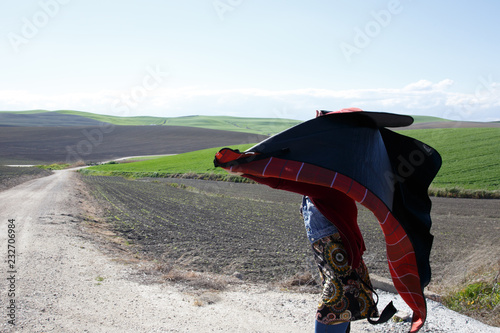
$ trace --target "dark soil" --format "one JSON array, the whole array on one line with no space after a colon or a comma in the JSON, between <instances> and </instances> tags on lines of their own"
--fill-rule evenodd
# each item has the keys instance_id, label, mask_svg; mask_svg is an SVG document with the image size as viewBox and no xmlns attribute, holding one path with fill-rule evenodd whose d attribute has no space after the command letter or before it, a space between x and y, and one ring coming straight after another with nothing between
<instances>
[{"instance_id":1,"label":"dark soil","mask_svg":"<svg viewBox=\"0 0 500 333\"><path fill-rule=\"evenodd\" d=\"M271 189L261 185L181 179L133 180L111 177L82 176L83 180L99 201L107 207L107 219L118 233L122 234L135 249L144 255L171 265L197 270L226 274L241 273L250 281L273 281L290 277L298 273L315 272L310 248L299 212L300 195ZM432 232L435 237L431 261L433 273L433 286L445 283L449 278L463 275L485 263L494 263L500 254L498 244L500 240L500 200L433 198L433 223ZM360 206L358 221L367 246L364 258L370 272L389 278L385 252L385 244L380 226L370 211Z\"/></svg>"},{"instance_id":2,"label":"dark soil","mask_svg":"<svg viewBox=\"0 0 500 333\"><path fill-rule=\"evenodd\" d=\"M299 220L297 198L286 200L273 193L268 195L260 193L253 184L243 184L233 191L211 191L218 183L209 182L207 187L200 189L170 186L164 181L131 181L115 177L106 177L84 176L83 180L88 184L94 194L107 206L108 222L132 244L137 246L144 255L173 265L196 270L225 274L231 274L238 271L251 280L269 281L306 269L308 253L307 242ZM231 188L234 183L220 183Z\"/></svg>"},{"instance_id":3,"label":"dark soil","mask_svg":"<svg viewBox=\"0 0 500 333\"><path fill-rule=\"evenodd\" d=\"M82 127L2 127L0 133L0 164L19 164L23 161L27 164L42 164L61 162L72 164L78 161L91 162L105 161L126 156L173 154L182 153L201 149L263 141L267 137L253 134L179 126L118 126L102 123L100 126Z\"/></svg>"},{"instance_id":4,"label":"dark soil","mask_svg":"<svg viewBox=\"0 0 500 333\"><path fill-rule=\"evenodd\" d=\"M51 171L46 170L35 167L9 167L0 165L0 191L2 191L18 185L26 181L33 179L50 175Z\"/></svg>"},{"instance_id":5,"label":"dark soil","mask_svg":"<svg viewBox=\"0 0 500 333\"><path fill-rule=\"evenodd\" d=\"M426 129L449 128L477 128L500 127L500 123L492 122L478 122L456 121L443 121L439 122L430 122L414 123L408 127L402 128L397 128L394 130L417 129Z\"/></svg>"},{"instance_id":6,"label":"dark soil","mask_svg":"<svg viewBox=\"0 0 500 333\"><path fill-rule=\"evenodd\" d=\"M0 112L0 126L34 126L38 127L45 126L99 126L100 121L76 115L55 113L56 112L48 112L29 114L19 114L3 112Z\"/></svg>"}]
</instances>

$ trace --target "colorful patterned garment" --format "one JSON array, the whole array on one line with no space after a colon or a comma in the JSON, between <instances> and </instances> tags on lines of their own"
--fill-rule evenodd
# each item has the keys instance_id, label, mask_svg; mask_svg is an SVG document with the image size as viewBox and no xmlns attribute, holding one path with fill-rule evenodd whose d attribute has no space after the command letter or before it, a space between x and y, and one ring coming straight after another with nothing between
<instances>
[{"instance_id":1,"label":"colorful patterned garment","mask_svg":"<svg viewBox=\"0 0 500 333\"><path fill-rule=\"evenodd\" d=\"M316 320L322 324L329 325L361 319L378 317L378 312L372 294L372 288L367 269L362 259L359 266L355 269L349 264L348 255L334 221L329 221L315 206L309 197L303 196L300 211L303 220L307 236L312 246L315 260L318 266L323 288L321 300L317 311ZM336 200L338 216L345 218L352 215L352 209L358 210L353 201ZM339 198L343 196L348 199L345 195L339 192ZM348 203L353 204L351 208Z\"/></svg>"},{"instance_id":2,"label":"colorful patterned garment","mask_svg":"<svg viewBox=\"0 0 500 333\"><path fill-rule=\"evenodd\" d=\"M341 113L321 111L321 116L295 126L264 141L242 153L228 148L223 149L215 155L214 165L278 189L286 190L309 196L321 213L330 221L336 220L336 210L332 209L339 191L352 200L360 203L372 211L378 220L385 236L389 268L395 288L413 311L411 332L417 332L424 324L427 312L423 289L430 281L431 274L429 260L433 237L430 233L431 222L430 215L431 203L427 193L430 184L441 166L441 156L432 148L417 140L396 133L384 127L409 126L413 121L412 117L378 112L367 112L351 109ZM349 263L354 267L359 267L365 246L358 224L350 223L351 219L346 219L345 223L341 220L335 222L348 254Z\"/></svg>"},{"instance_id":3,"label":"colorful patterned garment","mask_svg":"<svg viewBox=\"0 0 500 333\"><path fill-rule=\"evenodd\" d=\"M338 322L351 321L368 318L378 317L378 312L371 291L368 287L372 288L367 269L363 261L358 268L352 269L347 260L347 253L342 244L340 233L335 234L322 238L312 245L315 254L315 258L319 268L323 286L323 290L321 300L317 311L316 320L327 325L333 324Z\"/></svg>"}]
</instances>

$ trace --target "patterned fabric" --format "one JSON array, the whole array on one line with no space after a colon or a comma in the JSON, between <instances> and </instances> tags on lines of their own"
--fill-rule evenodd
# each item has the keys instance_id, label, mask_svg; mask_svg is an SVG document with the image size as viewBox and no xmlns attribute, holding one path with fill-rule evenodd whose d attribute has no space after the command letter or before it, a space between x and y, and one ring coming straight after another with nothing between
<instances>
[{"instance_id":1,"label":"patterned fabric","mask_svg":"<svg viewBox=\"0 0 500 333\"><path fill-rule=\"evenodd\" d=\"M347 260L347 254L341 241L340 233L337 233L323 238L312 244L313 249L322 280L323 288L321 299L318 308L316 316L316 320L324 324L336 324L340 322L357 320L361 319L378 317L378 312L370 290L367 286L371 288L371 284L366 266L363 261L357 269L353 270Z\"/></svg>"}]
</instances>

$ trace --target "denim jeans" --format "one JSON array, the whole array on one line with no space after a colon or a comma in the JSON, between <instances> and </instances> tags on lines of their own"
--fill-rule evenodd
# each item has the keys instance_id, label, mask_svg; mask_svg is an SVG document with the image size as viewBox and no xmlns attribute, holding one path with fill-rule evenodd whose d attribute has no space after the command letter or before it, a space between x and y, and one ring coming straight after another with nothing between
<instances>
[{"instance_id":1,"label":"denim jeans","mask_svg":"<svg viewBox=\"0 0 500 333\"><path fill-rule=\"evenodd\" d=\"M305 225L307 236L310 242L313 243L322 238L334 234L338 232L338 231L334 224L330 222L327 218L322 215L307 196L304 196L302 201L301 210L303 217Z\"/></svg>"},{"instance_id":2,"label":"denim jeans","mask_svg":"<svg viewBox=\"0 0 500 333\"><path fill-rule=\"evenodd\" d=\"M326 325L316 321L315 324L315 333L344 333L346 332L349 325L349 322L339 323L341 324L330 325Z\"/></svg>"}]
</instances>

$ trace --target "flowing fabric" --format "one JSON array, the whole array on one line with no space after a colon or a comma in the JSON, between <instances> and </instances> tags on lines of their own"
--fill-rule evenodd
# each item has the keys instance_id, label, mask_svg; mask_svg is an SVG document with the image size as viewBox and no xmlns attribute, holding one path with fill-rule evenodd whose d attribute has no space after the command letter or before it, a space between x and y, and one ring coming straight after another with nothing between
<instances>
[{"instance_id":1,"label":"flowing fabric","mask_svg":"<svg viewBox=\"0 0 500 333\"><path fill-rule=\"evenodd\" d=\"M227 170L275 188L294 192L309 196L321 213L336 225L348 254L349 262L354 268L359 267L365 244L355 218L339 218L338 209L343 209L347 215L357 214L353 202L359 202L373 212L379 222L385 237L389 269L395 288L413 311L412 327L410 332L417 332L424 324L426 317L426 304L423 291L430 281L431 274L429 260L433 237L430 233L431 221L430 215L431 203L427 193L430 184L441 166L441 157L434 149L415 139L396 133L384 127L407 126L413 121L412 117L378 112L367 112L352 109L345 112L322 112L322 116L302 123L267 139L244 152L225 148L216 153L214 164Z\"/></svg>"}]
</instances>

